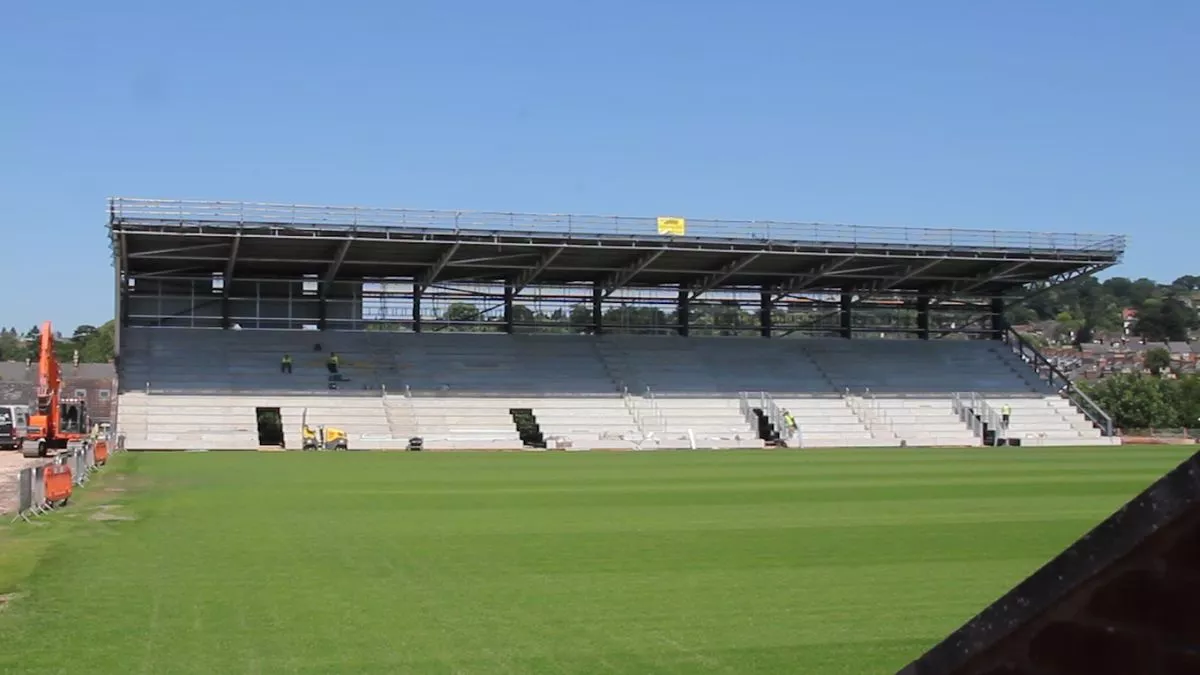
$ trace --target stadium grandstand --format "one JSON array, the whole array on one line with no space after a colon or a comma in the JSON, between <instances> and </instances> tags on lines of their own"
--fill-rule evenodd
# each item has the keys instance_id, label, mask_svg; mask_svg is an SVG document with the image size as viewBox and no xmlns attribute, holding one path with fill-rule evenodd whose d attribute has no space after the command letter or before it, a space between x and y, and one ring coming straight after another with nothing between
<instances>
[{"instance_id":1,"label":"stadium grandstand","mask_svg":"<svg viewBox=\"0 0 1200 675\"><path fill-rule=\"evenodd\" d=\"M1118 264L1126 244L1121 236L648 218L429 211L115 198L108 205L116 277L118 425L130 449L252 449L264 444L263 411L279 413L286 447L295 447L302 419L345 429L352 449L403 449L418 437L426 449L516 449L536 447L587 449L1031 445L1093 445L1119 442L1108 416L1004 323L1004 308L1063 282Z\"/></svg>"}]
</instances>

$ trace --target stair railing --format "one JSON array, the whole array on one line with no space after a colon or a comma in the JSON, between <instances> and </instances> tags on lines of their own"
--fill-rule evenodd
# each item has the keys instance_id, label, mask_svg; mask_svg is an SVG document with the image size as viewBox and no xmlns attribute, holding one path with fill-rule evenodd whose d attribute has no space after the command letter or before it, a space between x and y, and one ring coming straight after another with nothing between
<instances>
[{"instance_id":1,"label":"stair railing","mask_svg":"<svg viewBox=\"0 0 1200 675\"><path fill-rule=\"evenodd\" d=\"M1111 416L1081 390L1073 384L1069 378L1038 350L1011 327L1006 325L1003 335L1003 340L1015 354L1033 366L1034 370L1058 392L1068 400L1101 430L1103 435L1111 437L1116 434Z\"/></svg>"}]
</instances>

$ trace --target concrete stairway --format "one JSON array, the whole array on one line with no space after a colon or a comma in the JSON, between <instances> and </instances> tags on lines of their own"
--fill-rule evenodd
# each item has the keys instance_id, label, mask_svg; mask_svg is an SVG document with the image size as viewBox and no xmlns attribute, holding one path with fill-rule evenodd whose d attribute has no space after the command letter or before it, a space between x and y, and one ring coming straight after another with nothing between
<instances>
[{"instance_id":1,"label":"concrete stairway","mask_svg":"<svg viewBox=\"0 0 1200 675\"><path fill-rule=\"evenodd\" d=\"M1066 399L1053 395L1034 397L1013 397L991 396L984 399L998 413L1006 404L1011 408L1012 414L1008 428L999 432L1003 437L1020 440L1021 445L1038 446L1090 446L1119 444L1121 439L1104 437L1092 423Z\"/></svg>"},{"instance_id":2,"label":"concrete stairway","mask_svg":"<svg viewBox=\"0 0 1200 675\"><path fill-rule=\"evenodd\" d=\"M1071 404L1049 394L1031 367L994 342L970 340L684 338L676 336L622 336L360 333L136 328L122 335L120 419L135 446L253 446L257 442L254 407L280 407L286 434L298 433L300 411L307 406L313 423L345 427L356 447L402 447L411 436L422 436L429 448L521 448L511 409L532 409L544 435L563 439L576 447L638 447L647 433L659 447L757 447L757 428L740 410L738 392L767 392L797 417L805 446L968 445L979 443L953 413L951 398L954 392L976 392L997 407L1009 400L1015 411L1011 432L1028 444L1091 444L1106 441ZM331 391L325 361L331 351L340 354L342 382ZM293 357L293 373L279 373L279 359L286 352Z\"/></svg>"},{"instance_id":3,"label":"concrete stairway","mask_svg":"<svg viewBox=\"0 0 1200 675\"><path fill-rule=\"evenodd\" d=\"M867 400L867 405L879 414L879 423L886 426L905 445L917 447L970 447L982 445L982 440L974 435L965 423L955 414L951 397L880 397Z\"/></svg>"},{"instance_id":4,"label":"concrete stairway","mask_svg":"<svg viewBox=\"0 0 1200 675\"><path fill-rule=\"evenodd\" d=\"M799 428L799 440L802 447L883 447L899 445L895 437L884 427L875 429L854 410L849 399L840 396L814 397L789 396L776 399L776 405L791 412Z\"/></svg>"}]
</instances>

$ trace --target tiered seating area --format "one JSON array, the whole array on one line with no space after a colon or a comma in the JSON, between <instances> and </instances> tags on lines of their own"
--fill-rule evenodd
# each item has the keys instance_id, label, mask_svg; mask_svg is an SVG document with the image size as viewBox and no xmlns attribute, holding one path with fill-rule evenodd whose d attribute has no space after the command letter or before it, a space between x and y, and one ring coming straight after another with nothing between
<instances>
[{"instance_id":1,"label":"tiered seating area","mask_svg":"<svg viewBox=\"0 0 1200 675\"><path fill-rule=\"evenodd\" d=\"M1007 438L1020 440L1022 445L1046 446L1077 445L1102 445L1107 441L1095 427L1075 410L1069 402L1057 396L1044 396L1032 398L996 397L988 398L989 405L998 412L1006 403L1012 412L1009 427L1000 434Z\"/></svg>"},{"instance_id":2,"label":"tiered seating area","mask_svg":"<svg viewBox=\"0 0 1200 675\"><path fill-rule=\"evenodd\" d=\"M141 449L188 450L192 449L231 450L253 448L259 446L255 401L232 396L185 395L162 397L152 396L142 392L127 392L120 395L118 411L118 430L126 436L128 449Z\"/></svg>"},{"instance_id":3,"label":"tiered seating area","mask_svg":"<svg viewBox=\"0 0 1200 675\"><path fill-rule=\"evenodd\" d=\"M433 333L422 334L138 329L123 332L119 421L131 448L254 447L257 443L254 407L280 407L286 434L298 434L300 413L307 407L310 423L340 426L350 432L352 448L400 448L413 436L423 437L427 448L523 448L512 411L530 410L549 444L582 448L762 447L757 422L742 406L742 391L753 408L764 399L790 411L800 424L799 443L804 447L977 445L981 442L953 411L955 392L976 392L997 409L1006 402L1015 412L1007 435L1028 444L1096 444L1108 441L1068 402L1043 388L1035 373L1003 345L985 341L783 339ZM332 350L342 361L334 390L324 361ZM293 373L281 373L278 365L284 352L293 356Z\"/></svg>"}]
</instances>

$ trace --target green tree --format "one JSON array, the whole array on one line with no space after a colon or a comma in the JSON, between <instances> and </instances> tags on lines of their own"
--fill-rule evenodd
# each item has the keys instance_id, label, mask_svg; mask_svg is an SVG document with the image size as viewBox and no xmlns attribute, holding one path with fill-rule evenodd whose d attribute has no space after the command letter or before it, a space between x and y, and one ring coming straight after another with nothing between
<instances>
[{"instance_id":1,"label":"green tree","mask_svg":"<svg viewBox=\"0 0 1200 675\"><path fill-rule=\"evenodd\" d=\"M1147 351L1143 358L1144 367L1150 371L1153 375L1158 376L1169 369L1171 364L1171 356L1167 349L1163 348L1155 348Z\"/></svg>"},{"instance_id":2,"label":"green tree","mask_svg":"<svg viewBox=\"0 0 1200 675\"><path fill-rule=\"evenodd\" d=\"M1174 382L1175 398L1175 406L1177 410L1177 426L1188 428L1200 428L1200 374L1191 374L1182 377Z\"/></svg>"},{"instance_id":3,"label":"green tree","mask_svg":"<svg viewBox=\"0 0 1200 675\"><path fill-rule=\"evenodd\" d=\"M464 302L453 302L447 308L442 318L447 321L452 322L462 322L462 323L479 321L480 317L480 311L478 307L473 304Z\"/></svg>"},{"instance_id":4,"label":"green tree","mask_svg":"<svg viewBox=\"0 0 1200 675\"><path fill-rule=\"evenodd\" d=\"M529 307L523 304L513 304L513 321L517 323L533 323L538 317Z\"/></svg>"},{"instance_id":5,"label":"green tree","mask_svg":"<svg viewBox=\"0 0 1200 675\"><path fill-rule=\"evenodd\" d=\"M591 325L592 321L592 310L590 306L585 304L580 303L572 306L567 317L568 326L573 330L578 330Z\"/></svg>"},{"instance_id":6,"label":"green tree","mask_svg":"<svg viewBox=\"0 0 1200 675\"><path fill-rule=\"evenodd\" d=\"M633 306L626 305L612 308L603 313L603 322L606 330L643 334L661 332L664 328L672 327L674 322L660 309L656 307Z\"/></svg>"},{"instance_id":7,"label":"green tree","mask_svg":"<svg viewBox=\"0 0 1200 675\"><path fill-rule=\"evenodd\" d=\"M97 328L85 333L85 338L72 340L74 347L78 349L81 363L107 363L113 358L115 349L115 321L109 321ZM79 328L75 333L79 335Z\"/></svg>"},{"instance_id":8,"label":"green tree","mask_svg":"<svg viewBox=\"0 0 1200 675\"><path fill-rule=\"evenodd\" d=\"M1195 292L1200 291L1200 276L1188 275L1184 275L1172 282L1171 287L1181 292Z\"/></svg>"},{"instance_id":9,"label":"green tree","mask_svg":"<svg viewBox=\"0 0 1200 675\"><path fill-rule=\"evenodd\" d=\"M0 332L0 361L19 361L24 359L26 355L25 347L15 330L5 330Z\"/></svg>"},{"instance_id":10,"label":"green tree","mask_svg":"<svg viewBox=\"0 0 1200 675\"><path fill-rule=\"evenodd\" d=\"M1136 374L1121 374L1104 378L1094 383L1082 383L1081 388L1112 416L1116 426L1125 429L1166 428L1178 426L1179 418L1178 399L1172 390L1174 386L1173 381Z\"/></svg>"},{"instance_id":11,"label":"green tree","mask_svg":"<svg viewBox=\"0 0 1200 675\"><path fill-rule=\"evenodd\" d=\"M1198 321L1196 312L1182 302L1174 298L1169 298L1157 302L1149 303L1139 312L1137 320L1133 329L1134 333L1150 341L1160 342L1167 341L1187 341L1190 330L1197 328Z\"/></svg>"}]
</instances>

